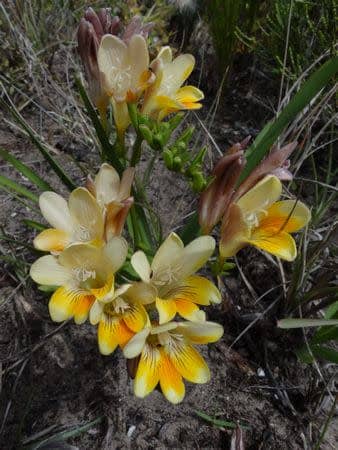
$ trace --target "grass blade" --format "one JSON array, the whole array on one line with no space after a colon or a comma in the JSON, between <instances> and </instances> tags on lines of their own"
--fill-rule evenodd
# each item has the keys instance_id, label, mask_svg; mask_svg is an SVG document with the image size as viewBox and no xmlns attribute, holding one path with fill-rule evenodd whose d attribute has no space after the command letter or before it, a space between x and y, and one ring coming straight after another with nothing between
<instances>
[{"instance_id":1,"label":"grass blade","mask_svg":"<svg viewBox=\"0 0 338 450\"><path fill-rule=\"evenodd\" d=\"M19 172L28 179L36 186L43 191L50 190L54 189L44 180L31 169L26 165L20 161L4 149L0 147L0 155L3 159L9 163Z\"/></svg>"},{"instance_id":2,"label":"grass blade","mask_svg":"<svg viewBox=\"0 0 338 450\"><path fill-rule=\"evenodd\" d=\"M29 190L20 184L2 175L0 175L0 188L2 187L6 189L12 190L18 194L23 196L34 202L38 203L39 200L38 197Z\"/></svg>"},{"instance_id":3,"label":"grass blade","mask_svg":"<svg viewBox=\"0 0 338 450\"><path fill-rule=\"evenodd\" d=\"M334 57L326 62L310 76L310 77L301 87L277 118L267 124L258 135L246 153L247 163L243 170L239 180L239 184L245 179L260 162L276 141L284 129L311 101L328 83L333 76L338 72L338 57Z\"/></svg>"},{"instance_id":4,"label":"grass blade","mask_svg":"<svg viewBox=\"0 0 338 450\"><path fill-rule=\"evenodd\" d=\"M29 219L25 219L24 218L23 223L29 227L34 229L38 231L42 231L48 228L47 227L47 226L35 221Z\"/></svg>"},{"instance_id":5,"label":"grass blade","mask_svg":"<svg viewBox=\"0 0 338 450\"><path fill-rule=\"evenodd\" d=\"M313 319L306 319L286 318L288 319L283 319L278 321L277 325L279 328L286 329L297 328L312 327L316 327L328 325L338 325L338 320Z\"/></svg>"}]
</instances>

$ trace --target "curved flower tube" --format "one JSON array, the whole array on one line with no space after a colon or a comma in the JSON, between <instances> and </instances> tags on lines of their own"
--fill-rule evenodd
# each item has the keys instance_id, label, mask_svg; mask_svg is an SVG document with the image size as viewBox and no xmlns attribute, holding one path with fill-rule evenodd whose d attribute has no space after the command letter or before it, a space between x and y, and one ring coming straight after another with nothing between
<instances>
[{"instance_id":1,"label":"curved flower tube","mask_svg":"<svg viewBox=\"0 0 338 450\"><path fill-rule=\"evenodd\" d=\"M312 215L305 204L296 200L286 200L278 201L282 192L282 185L279 179L273 174L265 177L235 203L231 204L228 212L222 222L220 246L220 254L223 259L233 256L242 248L247 245L252 245L287 261L293 261L297 255L296 244L290 233L296 232L308 224Z\"/></svg>"},{"instance_id":2,"label":"curved flower tube","mask_svg":"<svg viewBox=\"0 0 338 450\"><path fill-rule=\"evenodd\" d=\"M107 242L111 237L120 235L129 211L134 201L133 197L130 194L134 177L135 169L130 167L123 172L121 180L115 168L105 162L102 164L98 173L93 181L89 176L86 185L87 188L96 199L101 208L104 210L105 217L104 234Z\"/></svg>"},{"instance_id":3,"label":"curved flower tube","mask_svg":"<svg viewBox=\"0 0 338 450\"><path fill-rule=\"evenodd\" d=\"M53 192L47 191L41 194L39 200L39 204L42 214L47 221L53 228L45 230L38 234L34 240L34 247L40 250L52 252L54 254L58 254L71 244L83 242L91 243L99 246L103 245L104 229L104 218L100 207L94 196L86 189L81 187L74 190L69 197L68 203L59 195Z\"/></svg>"},{"instance_id":4,"label":"curved flower tube","mask_svg":"<svg viewBox=\"0 0 338 450\"><path fill-rule=\"evenodd\" d=\"M143 329L149 322L148 313L143 305L149 303L149 298L151 302L154 294L152 288L144 283L135 283L131 285L129 284L122 286L116 290L109 293L99 300L95 301L90 310L90 322L93 326L98 324L98 343L101 354L108 355L112 353L118 345L122 348L135 334Z\"/></svg>"},{"instance_id":5,"label":"curved flower tube","mask_svg":"<svg viewBox=\"0 0 338 450\"><path fill-rule=\"evenodd\" d=\"M123 264L127 256L128 246L127 242L121 237L115 237L101 249L87 244L74 244L66 248L58 257L51 255L42 256L32 264L30 271L31 278L39 285L58 286L49 302L49 312L53 321L60 322L73 317L76 324L80 324L86 321L89 311L95 300L102 298L114 290L114 274Z\"/></svg>"},{"instance_id":6,"label":"curved flower tube","mask_svg":"<svg viewBox=\"0 0 338 450\"><path fill-rule=\"evenodd\" d=\"M171 233L157 251L150 266L145 254L141 251L136 252L131 259L131 264L140 277L142 281L152 286L155 291L155 299L160 324L168 322L174 318L177 313L184 318L190 320L205 320L205 313L199 310L198 305L207 305L221 302L221 294L214 284L204 277L194 275L207 261L214 251L216 241L210 236L199 237L185 247L182 241L175 233Z\"/></svg>"},{"instance_id":7,"label":"curved flower tube","mask_svg":"<svg viewBox=\"0 0 338 450\"><path fill-rule=\"evenodd\" d=\"M173 60L171 47L167 46L161 49L156 59L152 62L151 67L156 77L155 82L146 90L142 113L148 115L152 116L159 120L161 120L170 113L182 110L198 109L202 107L200 102L204 97L204 93L194 86L182 86L190 75L195 65L195 60L193 56L189 54L184 54L180 55Z\"/></svg>"},{"instance_id":8,"label":"curved flower tube","mask_svg":"<svg viewBox=\"0 0 338 450\"><path fill-rule=\"evenodd\" d=\"M210 371L204 359L194 347L195 344L205 344L218 341L223 334L223 326L212 322L171 322L164 325L147 327L135 335L125 346L123 352L126 358L133 358L140 357L137 367L134 383L134 392L137 397L143 398L153 391L159 382L163 394L169 402L176 404L183 400L185 393L184 379L194 383L207 383L210 379Z\"/></svg>"}]
</instances>

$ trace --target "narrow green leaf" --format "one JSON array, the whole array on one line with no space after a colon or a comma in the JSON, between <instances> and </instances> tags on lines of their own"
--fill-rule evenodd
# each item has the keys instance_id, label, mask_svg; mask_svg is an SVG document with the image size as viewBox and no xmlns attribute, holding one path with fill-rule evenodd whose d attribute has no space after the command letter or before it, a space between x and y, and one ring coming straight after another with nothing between
<instances>
[{"instance_id":1,"label":"narrow green leaf","mask_svg":"<svg viewBox=\"0 0 338 450\"><path fill-rule=\"evenodd\" d=\"M327 85L330 80L338 71L338 57L334 57L326 62L312 74L308 80L304 82L300 89L294 96L282 111L278 117L271 122L268 123L258 135L246 153L247 163L240 176L239 183L243 181L261 161L276 141L284 129L311 101L319 92L323 88Z\"/></svg>"},{"instance_id":2,"label":"narrow green leaf","mask_svg":"<svg viewBox=\"0 0 338 450\"><path fill-rule=\"evenodd\" d=\"M47 229L47 226L38 222L28 219L24 219L23 222L27 226L39 231L43 231L43 230Z\"/></svg>"},{"instance_id":3,"label":"narrow green leaf","mask_svg":"<svg viewBox=\"0 0 338 450\"><path fill-rule=\"evenodd\" d=\"M325 319L330 319L334 317L338 312L338 301L337 301L333 303L326 309L325 315Z\"/></svg>"},{"instance_id":4,"label":"narrow green leaf","mask_svg":"<svg viewBox=\"0 0 338 450\"><path fill-rule=\"evenodd\" d=\"M222 420L223 419L217 419L210 416L201 411L197 410L195 410L196 415L203 419L204 420L216 426L215 427L236 429L238 426L238 424L234 422ZM250 427L249 426L240 424L241 428L249 429Z\"/></svg>"},{"instance_id":5,"label":"narrow green leaf","mask_svg":"<svg viewBox=\"0 0 338 450\"><path fill-rule=\"evenodd\" d=\"M332 340L338 340L338 326L324 326L317 330L315 334L311 340L311 344L312 343L316 344L326 342Z\"/></svg>"},{"instance_id":6,"label":"narrow green leaf","mask_svg":"<svg viewBox=\"0 0 338 450\"><path fill-rule=\"evenodd\" d=\"M198 214L194 213L188 220L187 222L179 233L180 236L182 240L185 245L192 241L194 239L201 235L201 230L199 224L198 218Z\"/></svg>"},{"instance_id":7,"label":"narrow green leaf","mask_svg":"<svg viewBox=\"0 0 338 450\"><path fill-rule=\"evenodd\" d=\"M19 172L28 179L36 186L40 189L44 191L53 190L50 185L25 164L20 161L4 149L0 147L0 155L4 160L8 162Z\"/></svg>"},{"instance_id":8,"label":"narrow green leaf","mask_svg":"<svg viewBox=\"0 0 338 450\"><path fill-rule=\"evenodd\" d=\"M101 145L103 155L105 160L109 161L114 167L121 176L124 168L117 155L112 144L110 143L106 132L103 127L99 118L86 92L86 91L79 78L75 77L75 81L81 97L86 109L87 113L91 120L96 132L99 141Z\"/></svg>"},{"instance_id":9,"label":"narrow green leaf","mask_svg":"<svg viewBox=\"0 0 338 450\"><path fill-rule=\"evenodd\" d=\"M8 105L5 101L0 98L0 105L7 109L12 115L15 120L28 135L33 143L40 152L44 158L59 178L68 189L73 190L77 187L75 184L64 171L62 167L58 163L49 152L46 146L42 143L41 139L25 120L17 110L17 109L13 107Z\"/></svg>"},{"instance_id":10,"label":"narrow green leaf","mask_svg":"<svg viewBox=\"0 0 338 450\"><path fill-rule=\"evenodd\" d=\"M20 184L2 175L0 175L0 187L8 188L9 189L17 193L18 194L23 196L34 202L38 203L39 200L38 197L29 190Z\"/></svg>"},{"instance_id":11,"label":"narrow green leaf","mask_svg":"<svg viewBox=\"0 0 338 450\"><path fill-rule=\"evenodd\" d=\"M277 326L280 328L285 329L297 328L312 327L316 327L328 325L338 325L338 320L313 319L303 319L290 318L286 319L283 319L277 322Z\"/></svg>"},{"instance_id":12,"label":"narrow green leaf","mask_svg":"<svg viewBox=\"0 0 338 450\"><path fill-rule=\"evenodd\" d=\"M335 350L331 348L322 346L311 345L311 349L313 353L316 357L324 359L332 362L336 364L338 364L338 352Z\"/></svg>"}]
</instances>

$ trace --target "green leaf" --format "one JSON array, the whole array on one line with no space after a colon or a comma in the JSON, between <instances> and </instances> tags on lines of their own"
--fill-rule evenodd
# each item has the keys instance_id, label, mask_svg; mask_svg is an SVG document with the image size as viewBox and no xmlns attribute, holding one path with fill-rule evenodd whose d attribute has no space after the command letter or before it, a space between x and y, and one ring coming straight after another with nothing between
<instances>
[{"instance_id":1,"label":"green leaf","mask_svg":"<svg viewBox=\"0 0 338 450\"><path fill-rule=\"evenodd\" d=\"M43 230L47 229L47 226L38 222L28 219L24 219L23 222L27 226L39 231L43 231Z\"/></svg>"},{"instance_id":2,"label":"green leaf","mask_svg":"<svg viewBox=\"0 0 338 450\"><path fill-rule=\"evenodd\" d=\"M17 193L18 194L23 196L34 202L38 203L39 200L37 196L29 190L20 184L2 175L0 175L0 187L7 188Z\"/></svg>"},{"instance_id":3,"label":"green leaf","mask_svg":"<svg viewBox=\"0 0 338 450\"><path fill-rule=\"evenodd\" d=\"M334 317L338 312L338 301L337 301L333 303L326 309L325 315L325 319L330 319Z\"/></svg>"},{"instance_id":4,"label":"green leaf","mask_svg":"<svg viewBox=\"0 0 338 450\"><path fill-rule=\"evenodd\" d=\"M180 236L184 244L186 245L194 239L201 235L201 230L199 224L198 218L198 214L194 213L188 220L188 222L187 222L179 233Z\"/></svg>"},{"instance_id":5,"label":"green leaf","mask_svg":"<svg viewBox=\"0 0 338 450\"><path fill-rule=\"evenodd\" d=\"M338 72L338 57L333 57L325 63L311 75L309 79L302 85L300 89L289 102L276 119L266 125L246 152L247 163L241 174L238 184L240 184L253 170L260 162L276 141L285 128L311 101L328 83L333 76Z\"/></svg>"},{"instance_id":6,"label":"green leaf","mask_svg":"<svg viewBox=\"0 0 338 450\"><path fill-rule=\"evenodd\" d=\"M283 319L278 321L277 324L278 327L284 329L300 328L311 327L316 327L328 325L338 325L338 320L313 319L306 319L286 318L288 319Z\"/></svg>"},{"instance_id":7,"label":"green leaf","mask_svg":"<svg viewBox=\"0 0 338 450\"><path fill-rule=\"evenodd\" d=\"M8 162L19 172L33 183L37 187L43 191L53 190L50 185L25 164L20 161L4 149L0 147L0 155L4 160Z\"/></svg>"},{"instance_id":8,"label":"green leaf","mask_svg":"<svg viewBox=\"0 0 338 450\"><path fill-rule=\"evenodd\" d=\"M94 107L93 106L86 92L86 91L79 78L75 77L75 81L81 97L86 109L87 113L91 120L96 132L96 134L101 145L103 157L112 164L119 174L121 175L124 169L124 168L117 155L115 151L114 147L110 142L108 138L107 134L103 127Z\"/></svg>"},{"instance_id":9,"label":"green leaf","mask_svg":"<svg viewBox=\"0 0 338 450\"><path fill-rule=\"evenodd\" d=\"M204 420L220 428L227 428L236 429L238 426L238 424L234 422L222 420L223 419L217 419L210 416L201 411L197 410L195 410L196 415L203 419ZM249 427L245 425L239 425L243 428L249 429L251 427Z\"/></svg>"},{"instance_id":10,"label":"green leaf","mask_svg":"<svg viewBox=\"0 0 338 450\"><path fill-rule=\"evenodd\" d=\"M8 105L5 101L0 98L0 105L7 109L11 114L15 120L28 135L33 143L40 152L44 158L48 163L62 182L68 189L73 190L77 187L75 184L64 171L57 161L52 157L47 148L42 142L40 137L30 126L21 115L16 108Z\"/></svg>"},{"instance_id":11,"label":"green leaf","mask_svg":"<svg viewBox=\"0 0 338 450\"><path fill-rule=\"evenodd\" d=\"M324 326L317 330L315 334L311 340L311 344L312 343L316 344L326 342L332 340L338 340L338 326Z\"/></svg>"},{"instance_id":12,"label":"green leaf","mask_svg":"<svg viewBox=\"0 0 338 450\"><path fill-rule=\"evenodd\" d=\"M338 364L338 352L335 350L331 348L322 346L311 345L311 349L313 353L315 356L332 362L336 364Z\"/></svg>"}]
</instances>

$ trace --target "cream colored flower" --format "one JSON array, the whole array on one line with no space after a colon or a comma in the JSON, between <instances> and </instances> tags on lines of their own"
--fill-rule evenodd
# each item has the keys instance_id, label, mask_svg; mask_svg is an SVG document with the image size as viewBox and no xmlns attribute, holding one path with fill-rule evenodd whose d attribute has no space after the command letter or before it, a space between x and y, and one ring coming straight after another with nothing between
<instances>
[{"instance_id":1,"label":"cream colored flower","mask_svg":"<svg viewBox=\"0 0 338 450\"><path fill-rule=\"evenodd\" d=\"M136 252L131 259L131 264L142 280L155 288L156 296L155 302L159 317L159 323L163 324L173 319L177 313L188 320L204 320L205 316L204 312L200 311L198 305L207 305L221 302L221 295L215 285L207 279L193 274L205 264L214 251L215 245L214 239L209 236L199 237L185 247L181 240L175 233L171 233L159 248L150 266L146 255L141 251Z\"/></svg>"},{"instance_id":2,"label":"cream colored flower","mask_svg":"<svg viewBox=\"0 0 338 450\"><path fill-rule=\"evenodd\" d=\"M172 403L177 404L183 400L185 393L183 378L194 383L207 383L210 378L210 372L206 363L194 346L218 341L223 334L223 326L212 322L170 322L164 325L147 327L135 335L125 346L123 351L126 358L135 358L141 355L137 368L134 383L134 392L136 396L142 398L148 395L159 382L163 395Z\"/></svg>"},{"instance_id":3,"label":"cream colored flower","mask_svg":"<svg viewBox=\"0 0 338 450\"><path fill-rule=\"evenodd\" d=\"M181 110L199 109L202 105L198 102L204 98L203 92L193 86L182 86L190 75L195 65L195 60L193 56L189 54L184 54L180 55L173 60L171 48L167 46L161 49L156 59L152 62L151 67L156 77L154 84L149 87L145 95L144 104L142 110L144 114L153 116L159 120L162 120L167 115L173 112Z\"/></svg>"}]
</instances>

